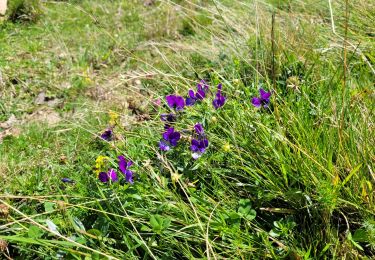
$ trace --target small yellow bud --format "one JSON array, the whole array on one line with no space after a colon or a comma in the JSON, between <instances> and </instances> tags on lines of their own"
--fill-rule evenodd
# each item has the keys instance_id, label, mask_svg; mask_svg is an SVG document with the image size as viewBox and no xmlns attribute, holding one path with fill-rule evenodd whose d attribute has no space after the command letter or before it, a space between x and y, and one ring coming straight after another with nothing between
<instances>
[{"instance_id":1,"label":"small yellow bud","mask_svg":"<svg viewBox=\"0 0 375 260\"><path fill-rule=\"evenodd\" d=\"M224 152L230 152L231 150L231 145L229 143L225 143L227 144L224 144L222 148Z\"/></svg>"},{"instance_id":2,"label":"small yellow bud","mask_svg":"<svg viewBox=\"0 0 375 260\"><path fill-rule=\"evenodd\" d=\"M116 125L117 121L118 121L119 115L117 113L113 111L109 111L109 124L113 126Z\"/></svg>"},{"instance_id":3,"label":"small yellow bud","mask_svg":"<svg viewBox=\"0 0 375 260\"><path fill-rule=\"evenodd\" d=\"M182 174L174 173L172 173L171 176L172 183L174 184L181 178Z\"/></svg>"},{"instance_id":4,"label":"small yellow bud","mask_svg":"<svg viewBox=\"0 0 375 260\"><path fill-rule=\"evenodd\" d=\"M236 86L237 85L240 83L240 80L238 79L234 79L233 82Z\"/></svg>"},{"instance_id":5,"label":"small yellow bud","mask_svg":"<svg viewBox=\"0 0 375 260\"><path fill-rule=\"evenodd\" d=\"M213 116L212 115L211 121L214 123L218 122L217 121L217 117Z\"/></svg>"}]
</instances>

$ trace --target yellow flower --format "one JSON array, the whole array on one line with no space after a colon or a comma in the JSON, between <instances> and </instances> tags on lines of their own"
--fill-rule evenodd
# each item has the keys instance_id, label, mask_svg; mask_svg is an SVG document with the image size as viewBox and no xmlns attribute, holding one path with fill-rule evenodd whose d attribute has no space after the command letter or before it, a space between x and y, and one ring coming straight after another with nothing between
<instances>
[{"instance_id":1,"label":"yellow flower","mask_svg":"<svg viewBox=\"0 0 375 260\"><path fill-rule=\"evenodd\" d=\"M99 173L103 170L106 163L109 159L109 157L105 156L99 155L96 160L94 173L97 173L95 174L99 175Z\"/></svg>"},{"instance_id":2,"label":"yellow flower","mask_svg":"<svg viewBox=\"0 0 375 260\"><path fill-rule=\"evenodd\" d=\"M112 111L109 111L109 124L112 125L116 125L118 121L119 116L116 112Z\"/></svg>"},{"instance_id":3,"label":"yellow flower","mask_svg":"<svg viewBox=\"0 0 375 260\"><path fill-rule=\"evenodd\" d=\"M224 152L230 152L231 150L231 145L229 143L225 143L222 148Z\"/></svg>"},{"instance_id":4,"label":"yellow flower","mask_svg":"<svg viewBox=\"0 0 375 260\"><path fill-rule=\"evenodd\" d=\"M182 176L182 174L174 173L172 173L171 176L172 183L175 184L177 181L178 183L178 181Z\"/></svg>"}]
</instances>

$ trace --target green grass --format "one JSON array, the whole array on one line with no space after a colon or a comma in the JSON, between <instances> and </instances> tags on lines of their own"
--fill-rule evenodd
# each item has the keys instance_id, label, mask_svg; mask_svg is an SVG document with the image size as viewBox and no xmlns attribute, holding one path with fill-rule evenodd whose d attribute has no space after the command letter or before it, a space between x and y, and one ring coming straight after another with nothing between
<instances>
[{"instance_id":1,"label":"green grass","mask_svg":"<svg viewBox=\"0 0 375 260\"><path fill-rule=\"evenodd\" d=\"M1 71L0 90L0 123L15 115L18 121L11 128L0 131L0 175L3 181L0 191L0 242L7 244L1 254L16 259L106 259L192 259L196 258L219 259L370 259L375 256L374 135L374 56L373 25L368 20L375 15L375 6L364 1L349 3L348 44L342 44L345 37L345 4L332 2L335 31L333 33L328 1L159 1L148 7L137 1L111 1L80 1L42 2L40 19L33 23L4 21L0 26ZM182 138L177 147L165 153L159 152L157 144L164 129L159 114L168 112L163 96L173 93L184 95L203 77L209 83L212 90L204 101L180 113L174 128L182 132ZM134 162L135 184L130 185L122 181L107 185L99 182L94 172L95 160L100 155L108 157L105 168L117 168L117 155L123 155ZM191 159L190 144L191 131L196 122L202 123L210 143L208 150L197 160ZM273 91L270 109L257 109L250 104L260 87ZM114 130L117 139L108 143L97 137L110 123L109 111L116 111L120 116ZM227 99L225 106L217 110L211 105L219 82ZM43 121L41 114L50 117L57 114L60 120L54 124ZM5 132L15 128L21 133L2 137ZM35 102L42 91L47 98L42 104ZM60 178L71 178L75 183L62 183ZM154 106L154 100L162 98L162 106ZM276 14L272 37L272 14ZM348 68L344 73L345 51Z\"/></svg>"}]
</instances>

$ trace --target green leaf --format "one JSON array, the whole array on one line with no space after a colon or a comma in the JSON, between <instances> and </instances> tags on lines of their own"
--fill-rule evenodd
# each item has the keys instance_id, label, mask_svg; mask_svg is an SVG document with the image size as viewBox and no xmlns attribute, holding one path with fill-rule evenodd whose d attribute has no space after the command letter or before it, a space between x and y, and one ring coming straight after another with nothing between
<instances>
[{"instance_id":1,"label":"green leaf","mask_svg":"<svg viewBox=\"0 0 375 260\"><path fill-rule=\"evenodd\" d=\"M162 216L158 215L152 215L150 218L150 226L151 226L153 231L156 233L160 234L161 233L168 228L171 222L170 218L163 218Z\"/></svg>"},{"instance_id":2,"label":"green leaf","mask_svg":"<svg viewBox=\"0 0 375 260\"><path fill-rule=\"evenodd\" d=\"M354 241L352 236L351 233L349 233L347 238L348 238L349 241L356 247L362 251L364 250L358 243Z\"/></svg>"},{"instance_id":3,"label":"green leaf","mask_svg":"<svg viewBox=\"0 0 375 260\"><path fill-rule=\"evenodd\" d=\"M354 233L354 235L352 237L353 240L357 242L369 242L368 239L369 241L368 235L365 229L357 229Z\"/></svg>"},{"instance_id":4,"label":"green leaf","mask_svg":"<svg viewBox=\"0 0 375 260\"><path fill-rule=\"evenodd\" d=\"M47 202L49 201L45 202L44 201L44 206L45 212L53 212L55 209L55 203L51 202Z\"/></svg>"},{"instance_id":5,"label":"green leaf","mask_svg":"<svg viewBox=\"0 0 375 260\"><path fill-rule=\"evenodd\" d=\"M349 174L344 180L342 183L342 186L344 186L354 175L356 173L359 171L362 165L363 164L361 164L357 165L354 169L351 170Z\"/></svg>"},{"instance_id":6,"label":"green leaf","mask_svg":"<svg viewBox=\"0 0 375 260\"><path fill-rule=\"evenodd\" d=\"M40 238L44 233L44 231L38 227L33 225L34 226L30 226L28 232L28 237L33 238Z\"/></svg>"},{"instance_id":7,"label":"green leaf","mask_svg":"<svg viewBox=\"0 0 375 260\"><path fill-rule=\"evenodd\" d=\"M251 203L249 199L241 199L239 203L240 205L238 209L238 212L240 216L250 221L254 219L255 219L256 215L256 211L253 209L252 208Z\"/></svg>"}]
</instances>

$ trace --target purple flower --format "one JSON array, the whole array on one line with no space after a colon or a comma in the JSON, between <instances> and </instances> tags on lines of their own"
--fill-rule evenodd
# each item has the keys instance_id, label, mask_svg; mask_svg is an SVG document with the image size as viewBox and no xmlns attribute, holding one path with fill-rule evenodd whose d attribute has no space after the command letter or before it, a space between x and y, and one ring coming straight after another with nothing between
<instances>
[{"instance_id":1,"label":"purple flower","mask_svg":"<svg viewBox=\"0 0 375 260\"><path fill-rule=\"evenodd\" d=\"M185 101L183 97L175 95L168 95L167 97L166 95L166 100L170 108L178 110L182 110L183 109L185 105Z\"/></svg>"},{"instance_id":2,"label":"purple flower","mask_svg":"<svg viewBox=\"0 0 375 260\"><path fill-rule=\"evenodd\" d=\"M196 101L204 99L209 88L209 87L205 82L204 80L201 80L201 82L197 84L197 92L195 92L191 89L189 90L188 95L189 95L186 99L186 104L187 106L191 106L195 104Z\"/></svg>"},{"instance_id":3,"label":"purple flower","mask_svg":"<svg viewBox=\"0 0 375 260\"><path fill-rule=\"evenodd\" d=\"M261 97L256 97L252 98L252 102L253 106L258 107L262 107L267 108L270 102L270 100L271 92L267 92L263 89L262 88L259 90L260 96Z\"/></svg>"},{"instance_id":4,"label":"purple flower","mask_svg":"<svg viewBox=\"0 0 375 260\"><path fill-rule=\"evenodd\" d=\"M176 146L178 141L179 141L181 136L179 132L175 131L173 127L169 127L163 134L163 138L164 140L169 142L171 146Z\"/></svg>"},{"instance_id":5,"label":"purple flower","mask_svg":"<svg viewBox=\"0 0 375 260\"><path fill-rule=\"evenodd\" d=\"M119 168L120 170L125 176L126 181L132 184L133 184L133 171L132 171L128 169L132 166L133 162L129 160L130 161L125 161L127 160L123 157L125 156L118 156L119 162Z\"/></svg>"},{"instance_id":6,"label":"purple flower","mask_svg":"<svg viewBox=\"0 0 375 260\"><path fill-rule=\"evenodd\" d=\"M196 123L198 124L195 124L194 128L196 132L199 136L203 136L204 135L204 131L203 127L200 123Z\"/></svg>"},{"instance_id":7,"label":"purple flower","mask_svg":"<svg viewBox=\"0 0 375 260\"><path fill-rule=\"evenodd\" d=\"M65 183L74 183L74 181L72 179L68 178L62 178L61 181Z\"/></svg>"},{"instance_id":8,"label":"purple flower","mask_svg":"<svg viewBox=\"0 0 375 260\"><path fill-rule=\"evenodd\" d=\"M160 150L165 151L166 151L170 150L170 146L176 146L181 137L181 135L179 132L175 131L173 127L165 126L167 127L166 130L162 135L164 140L162 140L159 142L159 146Z\"/></svg>"},{"instance_id":9,"label":"purple flower","mask_svg":"<svg viewBox=\"0 0 375 260\"><path fill-rule=\"evenodd\" d=\"M171 123L176 121L176 115L172 113L168 113L170 114L161 114L160 117L161 120L166 122L170 122Z\"/></svg>"},{"instance_id":10,"label":"purple flower","mask_svg":"<svg viewBox=\"0 0 375 260\"><path fill-rule=\"evenodd\" d=\"M196 134L197 137L191 141L191 146L190 148L193 153L192 152L192 156L194 159L198 159L205 151L208 146L208 140L205 135L204 132L203 126L199 123L197 123L194 127Z\"/></svg>"},{"instance_id":11,"label":"purple flower","mask_svg":"<svg viewBox=\"0 0 375 260\"><path fill-rule=\"evenodd\" d=\"M199 90L195 93L191 88L188 93L189 95L190 96L186 98L186 104L187 106L191 106L195 104L195 102L199 100L203 100L206 94L203 90L204 89L197 89Z\"/></svg>"},{"instance_id":12,"label":"purple flower","mask_svg":"<svg viewBox=\"0 0 375 260\"><path fill-rule=\"evenodd\" d=\"M110 129L105 130L101 135L101 137L102 139L107 141L111 141L113 136L113 132L112 129L108 128Z\"/></svg>"},{"instance_id":13,"label":"purple flower","mask_svg":"<svg viewBox=\"0 0 375 260\"><path fill-rule=\"evenodd\" d=\"M218 86L218 88L215 99L213 101L213 107L214 105L215 109L217 109L221 107L225 104L226 98L226 97L221 94L222 86L221 82Z\"/></svg>"},{"instance_id":14,"label":"purple flower","mask_svg":"<svg viewBox=\"0 0 375 260\"><path fill-rule=\"evenodd\" d=\"M208 146L208 139L204 137L200 140L194 139L193 138L191 142L191 146L190 148L193 153L192 156L194 159L198 159L205 151Z\"/></svg>"},{"instance_id":15,"label":"purple flower","mask_svg":"<svg viewBox=\"0 0 375 260\"><path fill-rule=\"evenodd\" d=\"M208 146L208 140L207 138L203 138L202 140L193 139L191 142L191 151L199 153L204 153L206 149Z\"/></svg>"},{"instance_id":16,"label":"purple flower","mask_svg":"<svg viewBox=\"0 0 375 260\"><path fill-rule=\"evenodd\" d=\"M209 89L209 85L207 85L205 81L203 79L200 81L201 82L197 84L197 87L198 91L201 90L205 92L206 93L207 93Z\"/></svg>"},{"instance_id":17,"label":"purple flower","mask_svg":"<svg viewBox=\"0 0 375 260\"><path fill-rule=\"evenodd\" d=\"M100 172L99 175L99 180L104 183L108 182L110 179L112 182L116 182L118 181L118 177L116 171L113 169L111 169L107 172Z\"/></svg>"}]
</instances>

